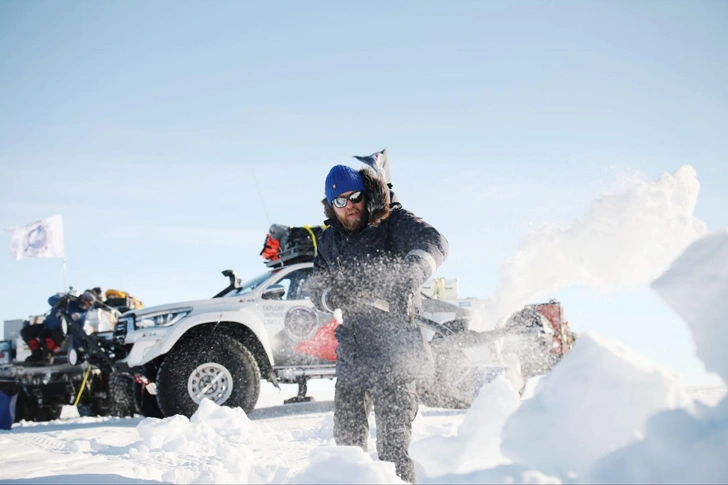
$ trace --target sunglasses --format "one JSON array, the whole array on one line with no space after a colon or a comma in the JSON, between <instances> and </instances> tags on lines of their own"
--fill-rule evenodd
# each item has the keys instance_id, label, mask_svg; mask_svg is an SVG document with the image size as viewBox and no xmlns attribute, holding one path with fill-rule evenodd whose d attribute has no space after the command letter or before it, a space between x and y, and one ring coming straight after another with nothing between
<instances>
[{"instance_id":1,"label":"sunglasses","mask_svg":"<svg viewBox=\"0 0 728 485\"><path fill-rule=\"evenodd\" d=\"M357 191L347 196L343 196L337 197L332 200L332 205L337 208L345 208L349 200L354 204L356 204L362 201L364 194L362 191Z\"/></svg>"}]
</instances>

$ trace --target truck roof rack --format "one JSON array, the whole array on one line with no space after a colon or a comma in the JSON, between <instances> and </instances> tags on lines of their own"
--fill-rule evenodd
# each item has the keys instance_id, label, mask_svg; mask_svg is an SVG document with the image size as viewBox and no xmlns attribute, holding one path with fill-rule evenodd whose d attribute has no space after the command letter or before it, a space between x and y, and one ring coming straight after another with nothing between
<instances>
[{"instance_id":1,"label":"truck roof rack","mask_svg":"<svg viewBox=\"0 0 728 485\"><path fill-rule=\"evenodd\" d=\"M318 247L318 240L327 226L303 226L295 227L273 224L270 228L265 240L263 248L260 254L263 256L265 265L270 268L279 268L287 265L304 262L312 262L317 253Z\"/></svg>"}]
</instances>

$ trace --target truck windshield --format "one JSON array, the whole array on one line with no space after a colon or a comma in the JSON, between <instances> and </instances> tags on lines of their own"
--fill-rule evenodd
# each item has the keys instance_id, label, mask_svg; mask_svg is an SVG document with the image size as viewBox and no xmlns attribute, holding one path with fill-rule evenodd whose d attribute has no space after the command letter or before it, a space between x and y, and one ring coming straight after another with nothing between
<instances>
[{"instance_id":1,"label":"truck windshield","mask_svg":"<svg viewBox=\"0 0 728 485\"><path fill-rule=\"evenodd\" d=\"M274 275L274 272L266 272L261 275L246 282L239 288L234 288L225 294L220 297L238 297L249 293Z\"/></svg>"}]
</instances>

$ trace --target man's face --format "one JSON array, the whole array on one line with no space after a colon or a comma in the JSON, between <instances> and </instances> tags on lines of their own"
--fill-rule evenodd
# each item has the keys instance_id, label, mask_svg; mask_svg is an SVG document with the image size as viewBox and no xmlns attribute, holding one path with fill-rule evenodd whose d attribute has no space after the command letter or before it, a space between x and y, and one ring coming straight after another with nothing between
<instances>
[{"instance_id":1,"label":"man's face","mask_svg":"<svg viewBox=\"0 0 728 485\"><path fill-rule=\"evenodd\" d=\"M91 303L88 301L84 299L80 299L78 304L81 309L85 311L91 308Z\"/></svg>"},{"instance_id":2,"label":"man's face","mask_svg":"<svg viewBox=\"0 0 728 485\"><path fill-rule=\"evenodd\" d=\"M338 220L347 231L352 232L356 232L361 229L366 225L368 215L364 209L366 199L366 195L362 194L363 195L360 201L356 203L352 202L349 198L356 191L349 191L338 196L346 198L346 204L344 207L340 208L335 205L333 207Z\"/></svg>"}]
</instances>

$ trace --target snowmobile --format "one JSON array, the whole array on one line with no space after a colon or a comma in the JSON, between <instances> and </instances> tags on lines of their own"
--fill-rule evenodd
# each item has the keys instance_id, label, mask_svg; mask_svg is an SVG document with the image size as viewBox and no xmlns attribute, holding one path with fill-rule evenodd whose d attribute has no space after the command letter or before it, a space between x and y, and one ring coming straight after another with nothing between
<instances>
[{"instance_id":1,"label":"snowmobile","mask_svg":"<svg viewBox=\"0 0 728 485\"><path fill-rule=\"evenodd\" d=\"M25 354L21 343L13 347L10 341L5 341L8 357L7 362L0 366L0 388L7 396L14 396L14 420L45 421L59 418L63 405L76 404L81 415L118 416L131 416L136 410L134 384L130 376L118 371L115 362L124 352L113 341L113 323L122 311L143 306L139 301L123 292L109 290L106 302L98 300L88 314L83 326L74 320L65 309L65 303L78 297L71 293L64 294L54 308L62 322L64 338L51 363L27 363L22 360ZM42 315L34 319L42 321ZM23 341L17 336L16 341Z\"/></svg>"}]
</instances>

